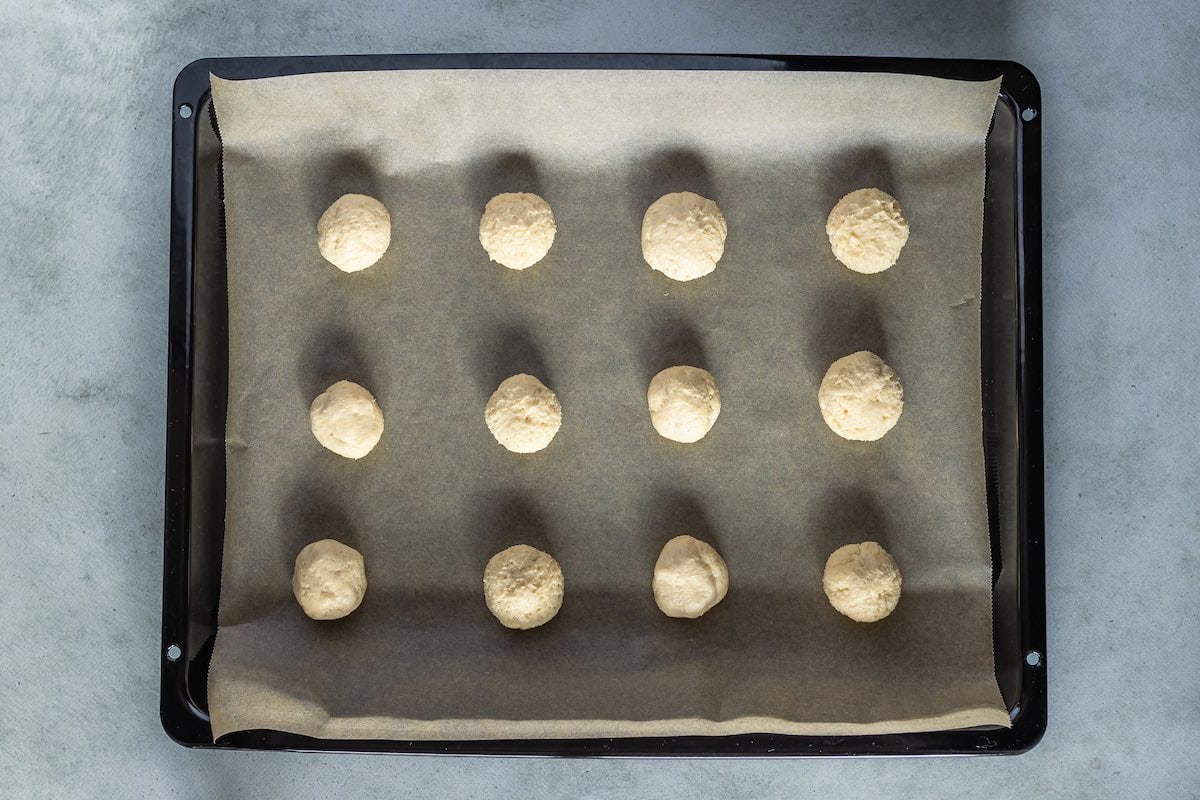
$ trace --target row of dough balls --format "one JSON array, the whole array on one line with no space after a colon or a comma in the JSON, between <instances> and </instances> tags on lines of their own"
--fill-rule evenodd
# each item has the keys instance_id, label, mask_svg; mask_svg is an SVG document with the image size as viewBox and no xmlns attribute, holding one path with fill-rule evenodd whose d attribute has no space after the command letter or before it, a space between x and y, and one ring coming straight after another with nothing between
<instances>
[{"instance_id":1,"label":"row of dough balls","mask_svg":"<svg viewBox=\"0 0 1200 800\"><path fill-rule=\"evenodd\" d=\"M835 361L825 374L818 391L818 402L825 423L838 435L849 440L876 441L894 427L903 411L903 389L897 374L873 352L860 351ZM533 375L519 374L506 378L489 398L484 411L485 422L496 441L513 453L535 453L549 446L561 426L562 410L556 394ZM720 393L712 373L694 366L673 366L654 375L646 394L651 423L661 437L681 443L695 443L712 429L721 411ZM385 417L373 394L358 384L344 379L330 386L310 404L310 429L319 443L334 453L356 460L368 454L382 438Z\"/></svg>"},{"instance_id":2,"label":"row of dough balls","mask_svg":"<svg viewBox=\"0 0 1200 800\"><path fill-rule=\"evenodd\" d=\"M713 272L724 251L729 226L716 202L689 191L665 194L648 208L643 219L641 238L643 257L650 267L677 281L691 281ZM897 199L876 188L863 188L845 195L832 209L826 221L826 231L833 254L843 264L858 273L879 273L895 264L910 232ZM514 270L526 270L546 256L554 241L557 227L549 203L533 193L502 193L489 200L480 220L479 239L491 260ZM376 263L388 249L391 239L390 214L379 200L363 194L346 194L334 202L321 216L318 223L318 246L323 257L344 272L358 272Z\"/></svg>"},{"instance_id":3,"label":"row of dough balls","mask_svg":"<svg viewBox=\"0 0 1200 800\"><path fill-rule=\"evenodd\" d=\"M493 555L483 571L483 591L487 608L504 627L529 630L549 622L560 610L565 592L562 568L551 555L526 544L518 544ZM711 545L684 533L666 542L654 566L651 588L657 607L670 618L699 618L723 600L729 589L729 574L725 561ZM842 546L829 556L823 572L823 589L831 605L839 612L857 622L876 622L890 615L900 600L902 577L894 558L876 542L870 541ZM304 612L315 621L345 618L359 607L368 588L363 554L335 539L324 539L306 545L296 557L292 583L293 594Z\"/></svg>"}]
</instances>

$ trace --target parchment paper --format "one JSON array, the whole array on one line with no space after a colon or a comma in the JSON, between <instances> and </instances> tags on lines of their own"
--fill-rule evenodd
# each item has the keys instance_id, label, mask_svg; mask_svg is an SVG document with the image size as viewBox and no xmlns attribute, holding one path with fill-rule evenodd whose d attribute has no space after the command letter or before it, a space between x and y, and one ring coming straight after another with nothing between
<instances>
[{"instance_id":1,"label":"parchment paper","mask_svg":"<svg viewBox=\"0 0 1200 800\"><path fill-rule=\"evenodd\" d=\"M404 71L310 75L235 82L212 79L224 151L230 335L227 518L219 622L209 692L214 734L261 727L334 738L458 739L782 732L840 734L1009 724L994 676L981 422L979 286L985 137L999 85L888 75L703 72ZM640 256L642 212L660 194L685 188L716 199L729 222L727 249L714 275L683 285L651 271ZM824 425L815 399L819 380L833 359L860 349L875 350L898 371L906 388L899 426L877 444L844 442ZM566 573L566 603L552 623L526 633L502 629L483 605L481 570L493 552L522 541L552 552ZM913 231L898 266L878 276L856 275L833 261L824 230L826 214L842 193L876 185L898 196ZM824 561L841 544L871 539L882 542L904 570L903 596L894 615L876 625L855 624L830 608L820 588ZM664 541L684 531L717 545L732 572L728 598L701 620L668 619L657 610L649 588L653 562ZM338 623L305 618L289 591L293 559L304 543L335 537L364 552L370 585L361 609ZM479 214L493 193L537 191L554 207L559 234L546 260L523 273L490 264L477 239ZM484 402L501 379L525 370L555 389L565 409L562 429L548 450L528 457L507 452L492 439L483 421ZM671 443L653 433L644 398L649 377L676 362L704 366L718 378L724 409L709 436L694 446ZM315 221L328 204L347 190L376 195L392 212L393 243L381 263L349 276L321 260L315 242ZM384 438L372 454L354 463L323 450L308 431L311 398L342 377L368 386L387 414Z\"/></svg>"}]
</instances>

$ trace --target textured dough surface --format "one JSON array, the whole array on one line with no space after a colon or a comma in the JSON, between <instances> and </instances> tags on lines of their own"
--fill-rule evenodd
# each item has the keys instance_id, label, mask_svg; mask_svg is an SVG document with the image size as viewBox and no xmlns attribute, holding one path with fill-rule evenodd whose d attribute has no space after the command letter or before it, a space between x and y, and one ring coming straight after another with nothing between
<instances>
[{"instance_id":1,"label":"textured dough surface","mask_svg":"<svg viewBox=\"0 0 1200 800\"><path fill-rule=\"evenodd\" d=\"M900 600L902 577L894 558L875 541L844 545L832 553L826 563L823 576L823 588L832 606L843 615L860 622L875 622L891 614Z\"/></svg>"},{"instance_id":2,"label":"textured dough surface","mask_svg":"<svg viewBox=\"0 0 1200 800\"><path fill-rule=\"evenodd\" d=\"M350 381L344 380L335 383L313 401L310 408L310 423L312 432L320 444L337 454L350 459L358 459L368 454L380 440L384 426L383 412L370 392L363 387Z\"/></svg>"},{"instance_id":3,"label":"textured dough surface","mask_svg":"<svg viewBox=\"0 0 1200 800\"><path fill-rule=\"evenodd\" d=\"M359 194L346 194L339 198L323 213L318 222L318 246L323 257L344 272L350 273L369 268L382 257L390 245L391 226L389 213L382 203L372 197Z\"/></svg>"},{"instance_id":4,"label":"textured dough surface","mask_svg":"<svg viewBox=\"0 0 1200 800\"><path fill-rule=\"evenodd\" d=\"M894 197L876 188L865 188L846 194L832 209L827 219L826 230L833 253L842 264L857 272L868 274L884 271L895 264L909 236L909 226L902 214L900 205Z\"/></svg>"},{"instance_id":5,"label":"textured dough surface","mask_svg":"<svg viewBox=\"0 0 1200 800\"><path fill-rule=\"evenodd\" d=\"M726 595L728 588L728 568L718 552L707 543L685 534L671 539L663 548L655 564L652 587L656 603L662 612L668 616L679 618L698 618L719 603Z\"/></svg>"},{"instance_id":6,"label":"textured dough surface","mask_svg":"<svg viewBox=\"0 0 1200 800\"><path fill-rule=\"evenodd\" d=\"M561 608L564 592L564 578L560 567L552 556L529 545L520 544L508 548L494 555L486 565L483 581L485 600L489 610L505 627L524 630L540 626L552 619Z\"/></svg>"},{"instance_id":7,"label":"textured dough surface","mask_svg":"<svg viewBox=\"0 0 1200 800\"><path fill-rule=\"evenodd\" d=\"M720 394L714 377L704 369L690 366L674 366L660 372L652 378L647 391L647 399L652 423L657 432L665 438L682 443L693 443L704 437L713 426L721 410Z\"/></svg>"},{"instance_id":8,"label":"textured dough surface","mask_svg":"<svg viewBox=\"0 0 1200 800\"><path fill-rule=\"evenodd\" d=\"M868 351L860 351L839 359L830 366L820 385L818 396L821 412L826 423L838 435L849 440L864 441L877 441L895 426L903 410L903 388L898 376L880 357Z\"/></svg>"},{"instance_id":9,"label":"textured dough surface","mask_svg":"<svg viewBox=\"0 0 1200 800\"><path fill-rule=\"evenodd\" d=\"M367 584L364 560L360 552L333 539L324 539L309 544L302 549L295 559L292 587L294 595L306 614L314 620L331 620L345 617L358 608L365 594Z\"/></svg>"},{"instance_id":10,"label":"textured dough surface","mask_svg":"<svg viewBox=\"0 0 1200 800\"><path fill-rule=\"evenodd\" d=\"M693 192L668 193L656 201L648 208L644 215L641 240L644 259L654 269L677 281L689 281L711 273L723 254L727 231L726 220L715 202Z\"/></svg>"},{"instance_id":11,"label":"textured dough surface","mask_svg":"<svg viewBox=\"0 0 1200 800\"><path fill-rule=\"evenodd\" d=\"M556 225L550 205L540 196L530 193L505 193L494 196L487 204L480 221L479 238L491 260L511 269L523 270L537 263L548 253L555 239Z\"/></svg>"},{"instance_id":12,"label":"textured dough surface","mask_svg":"<svg viewBox=\"0 0 1200 800\"><path fill-rule=\"evenodd\" d=\"M536 377L526 374L519 374L505 379L490 397L485 409L485 422L496 440L508 450L519 453L534 453L548 446L561 426L561 407L555 394Z\"/></svg>"}]
</instances>

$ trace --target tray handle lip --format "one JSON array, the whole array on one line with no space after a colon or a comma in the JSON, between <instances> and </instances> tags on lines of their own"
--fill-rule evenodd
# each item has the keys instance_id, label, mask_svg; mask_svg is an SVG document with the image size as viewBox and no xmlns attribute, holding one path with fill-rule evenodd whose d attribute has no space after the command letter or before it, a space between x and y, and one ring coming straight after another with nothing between
<instances>
[{"instance_id":1,"label":"tray handle lip","mask_svg":"<svg viewBox=\"0 0 1200 800\"><path fill-rule=\"evenodd\" d=\"M1031 69L1018 61L995 59L931 58L880 56L784 54L724 52L719 53L669 52L594 51L590 52L487 52L241 56L196 59L182 67L176 77L173 94L181 100L196 99L207 89L209 73L233 80L319 72L417 69L571 69L706 70L881 72L932 76L958 80L989 80L1003 75L1009 78L1014 95L1032 103L1040 100L1040 86Z\"/></svg>"}]
</instances>

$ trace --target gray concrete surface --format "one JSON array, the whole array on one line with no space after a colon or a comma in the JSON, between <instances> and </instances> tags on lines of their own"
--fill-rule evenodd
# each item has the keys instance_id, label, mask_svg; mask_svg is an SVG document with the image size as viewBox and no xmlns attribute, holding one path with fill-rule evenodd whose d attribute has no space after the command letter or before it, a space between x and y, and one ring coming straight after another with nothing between
<instances>
[{"instance_id":1,"label":"gray concrete surface","mask_svg":"<svg viewBox=\"0 0 1200 800\"><path fill-rule=\"evenodd\" d=\"M812 797L1183 798L1200 796L1200 676L1200 512L1196 417L1187 404L1200 376L1200 215L1197 211L1200 7L1192 1L936 0L653 4L653 14L630 2L397 2L229 4L166 0L101 4L4 0L0 5L0 621L0 796L140 798L503 796L598 798L708 796L726 798ZM1016 759L741 762L530 761L194 752L173 745L158 727L157 701L167 277L170 87L178 68L202 55L483 50L741 51L1012 58L1026 63L1041 79L1044 95L1047 504L1051 728L1040 747Z\"/></svg>"}]
</instances>

